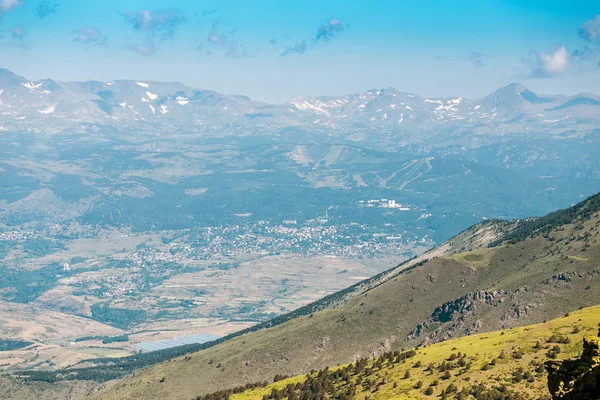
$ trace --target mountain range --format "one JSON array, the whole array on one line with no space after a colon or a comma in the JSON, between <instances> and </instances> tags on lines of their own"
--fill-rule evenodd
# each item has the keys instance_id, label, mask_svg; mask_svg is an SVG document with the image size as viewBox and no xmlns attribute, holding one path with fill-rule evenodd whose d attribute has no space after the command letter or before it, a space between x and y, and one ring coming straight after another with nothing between
<instances>
[{"instance_id":1,"label":"mountain range","mask_svg":"<svg viewBox=\"0 0 600 400\"><path fill-rule=\"evenodd\" d=\"M270 104L254 101L246 96L221 94L213 91L195 89L180 83L129 81L97 82L61 82L50 79L32 81L0 68L0 131L26 131L46 133L73 132L102 129L116 130L131 129L156 133L173 131L200 132L270 133L291 128L345 132L349 129L359 132L363 129L399 132L428 133L451 130L478 133L507 133L534 132L541 129L547 132L583 129L596 126L600 119L600 96L585 93L572 96L556 95L539 95L519 84L513 83L479 99L470 100L460 97L425 98L391 88L369 90L363 93L341 96L297 97L283 104Z\"/></svg>"},{"instance_id":2,"label":"mountain range","mask_svg":"<svg viewBox=\"0 0 600 400\"><path fill-rule=\"evenodd\" d=\"M582 307L595 306L600 295L599 196L541 218L504 221L494 219L545 213L597 192L600 98L591 94L568 96L540 95L514 83L480 99L424 98L390 88L343 96L299 97L282 104L265 104L245 97L195 89L182 84L144 81L83 82L32 81L0 69L0 138L6 159L0 162L0 210L12 227L37 222L125 227L141 232L190 229L206 224L239 223L239 214L262 220L319 216L329 210L342 220L374 222L369 208L351 208L357 199L396 198L414 208L399 215L388 213L375 220L410 237L440 243L476 221L485 220L424 255L297 310L205 346L134 355L120 359L100 358L50 370L21 371L17 385L0 378L0 389L33 388L40 382L61 382L40 394L13 398L49 398L51 390L62 389L55 398L73 398L77 389L87 393L109 385L95 396L102 399L191 398L240 385L251 385L285 375L296 375L414 346L422 347L474 334L505 330L556 318Z\"/></svg>"}]
</instances>

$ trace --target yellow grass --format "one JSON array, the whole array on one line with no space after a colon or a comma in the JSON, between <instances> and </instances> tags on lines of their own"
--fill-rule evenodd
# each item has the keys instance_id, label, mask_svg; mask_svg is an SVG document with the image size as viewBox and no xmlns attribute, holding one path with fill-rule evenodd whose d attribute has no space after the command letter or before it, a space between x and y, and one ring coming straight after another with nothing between
<instances>
[{"instance_id":1,"label":"yellow grass","mask_svg":"<svg viewBox=\"0 0 600 400\"><path fill-rule=\"evenodd\" d=\"M417 355L413 358L408 359L406 363L384 366L377 374L378 378L386 378L388 382L373 393L360 391L363 387L357 386L359 390L355 398L362 399L367 395L372 399L427 399L437 397L442 389L453 383L460 389L471 386L475 383L483 382L489 386L506 383L515 391L537 396L547 394L545 372L536 376L535 382L522 381L518 383L511 383L512 372L521 366L526 371L533 372L534 368L531 364L546 361L548 348L559 345L562 351L557 358L572 358L580 352L583 335L595 335L600 316L600 306L593 306L545 323L464 337L443 342L417 349ZM452 377L448 380L441 380L441 374L436 371L432 374L425 370L430 363L439 364L458 352L466 354L473 365L467 373L459 374L458 368L451 371ZM265 387L252 390L231 396L231 400L240 400L261 399L274 389L280 389L291 383L304 381L304 375L283 380ZM566 336L572 341L568 344L547 343L548 338L554 334ZM426 396L423 392L436 379L440 382L432 396ZM497 364L486 370L481 369L495 359ZM516 359L512 355L516 350L523 353L522 358ZM415 389L416 381L423 381L422 389ZM541 349L533 349L538 340L542 345ZM410 371L411 378L404 379L406 370ZM498 357L503 351L506 356L503 360ZM414 364L419 361L422 366L415 369ZM573 331L577 327L579 332Z\"/></svg>"}]
</instances>

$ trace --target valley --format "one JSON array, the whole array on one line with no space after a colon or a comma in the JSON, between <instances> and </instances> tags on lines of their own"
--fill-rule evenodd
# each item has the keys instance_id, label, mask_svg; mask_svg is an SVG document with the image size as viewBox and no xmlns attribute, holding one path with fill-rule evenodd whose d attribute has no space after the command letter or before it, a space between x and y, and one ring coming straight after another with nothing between
<instances>
[{"instance_id":1,"label":"valley","mask_svg":"<svg viewBox=\"0 0 600 400\"><path fill-rule=\"evenodd\" d=\"M61 382L59 395L71 398L100 390L97 398L119 398L128 379L127 397L143 399L153 394L193 397L282 375L294 375L420 344L426 345L471 334L532 324L596 303L596 272L595 217L582 223L585 239L575 232L571 221L563 222L569 235L553 231L552 238L515 236L531 217L574 205L600 189L600 139L597 125L598 107L594 95L554 96L541 106L535 93L520 85L509 85L480 99L446 98L432 99L388 89L338 97L294 99L280 106L257 102L245 97L192 89L180 84L135 81L87 82L32 81L0 69L1 136L0 189L0 339L8 347L0 353L0 371L8 375L0 383L11 390L26 382L31 397L39 390L55 395L45 383ZM181 382L177 376L190 376L188 367L203 374L192 382ZM210 359L218 360L224 371L208 367ZM167 382L141 381L162 374Z\"/></svg>"},{"instance_id":2,"label":"valley","mask_svg":"<svg viewBox=\"0 0 600 400\"><path fill-rule=\"evenodd\" d=\"M150 393L167 398L187 398L239 386L272 380L275 375L291 376L346 363L417 345L429 347L435 343L468 335L508 329L543 322L597 303L599 289L597 263L600 250L597 239L600 227L600 199L597 195L571 208L541 218L512 223L493 221L476 225L450 241L438 251L434 251L377 277L295 313L294 317L277 325L235 337L201 351L152 367L98 394L95 398L104 399L122 398L139 399L149 398Z\"/></svg>"},{"instance_id":3,"label":"valley","mask_svg":"<svg viewBox=\"0 0 600 400\"><path fill-rule=\"evenodd\" d=\"M181 137L162 139L139 137L129 134L88 136L84 144L73 135L29 136L3 134L1 139L10 157L2 161L0 256L9 273L0 279L0 297L4 302L23 304L58 313L62 319L92 318L99 332L82 332L79 337L127 334L128 341L103 345L93 341L69 345L76 337L68 326L52 344L42 334L32 338L38 343L66 349L80 359L136 353L135 343L206 333L221 336L286 313L387 269L444 241L447 237L482 219L534 214L570 204L563 194L575 190L587 195L595 185L596 159L559 172L546 168L544 178L521 172L541 166L495 167L484 152L485 164L468 155L404 153L376 151L354 145L283 145L280 138L242 139L235 146L216 139ZM32 351L1 363L4 370L61 368L72 365L73 357L57 358L54 351ZM19 338L23 329L5 326L0 331L8 338ZM594 145L572 147L569 151L591 155L596 150ZM470 198L465 201L460 187L470 187ZM99 144L90 143L90 137L99 139ZM6 311L4 320L15 319ZM514 190L505 194L508 182Z\"/></svg>"},{"instance_id":4,"label":"valley","mask_svg":"<svg viewBox=\"0 0 600 400\"><path fill-rule=\"evenodd\" d=\"M282 1L0 0L0 400L600 400L600 1L508 1Z\"/></svg>"}]
</instances>

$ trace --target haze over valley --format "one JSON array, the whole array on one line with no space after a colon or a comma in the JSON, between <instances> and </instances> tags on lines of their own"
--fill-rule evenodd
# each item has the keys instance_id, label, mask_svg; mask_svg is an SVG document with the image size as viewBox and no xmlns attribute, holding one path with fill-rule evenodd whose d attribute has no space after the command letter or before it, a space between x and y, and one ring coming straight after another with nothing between
<instances>
[{"instance_id":1,"label":"haze over valley","mask_svg":"<svg viewBox=\"0 0 600 400\"><path fill-rule=\"evenodd\" d=\"M0 73L2 124L1 255L8 272L1 280L3 335L42 343L47 349L40 360L38 351L5 357L2 369L67 367L75 360L136 352L136 344L201 333L221 336L295 309L387 269L442 242L472 224L486 219L526 217L566 206L597 191L600 164L598 130L600 103L595 96L540 96L519 85L509 85L481 99L443 98L430 100L388 88L335 98L297 98L284 105L259 104L247 98L193 89L177 84L138 81L66 83L51 80L31 81L5 70ZM107 345L77 339L122 335L128 339ZM56 313L56 326L46 327L46 312ZM31 307L25 319L15 318L25 304ZM86 328L71 329L78 322Z\"/></svg>"},{"instance_id":2,"label":"haze over valley","mask_svg":"<svg viewBox=\"0 0 600 400\"><path fill-rule=\"evenodd\" d=\"M600 313L600 10L594 1L411 2L306 1L298 2L154 0L146 1L0 0L0 399L29 400L180 400L334 400L441 399L570 400L590 397L600 384L600 342L596 334Z\"/></svg>"}]
</instances>

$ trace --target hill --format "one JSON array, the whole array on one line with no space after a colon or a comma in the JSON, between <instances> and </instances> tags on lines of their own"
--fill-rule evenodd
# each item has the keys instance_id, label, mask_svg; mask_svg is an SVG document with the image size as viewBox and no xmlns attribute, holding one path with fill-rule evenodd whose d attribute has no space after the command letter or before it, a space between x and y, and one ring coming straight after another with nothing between
<instances>
[{"instance_id":1,"label":"hill","mask_svg":"<svg viewBox=\"0 0 600 400\"><path fill-rule=\"evenodd\" d=\"M560 365L560 360L574 357L580 353L585 335L596 335L596 326L600 318L600 305L575 312L545 323L459 338L424 347L385 353L376 358L359 360L353 363L318 371L305 375L281 379L268 385L235 393L222 392L200 397L199 400L221 399L229 395L230 400L245 400L271 398L300 398L306 392L320 391L319 397L348 398L390 399L395 398L426 399L438 396L461 399L467 398L484 399L488 398L535 399L549 398L544 360L551 359L556 365Z\"/></svg>"},{"instance_id":2,"label":"hill","mask_svg":"<svg viewBox=\"0 0 600 400\"><path fill-rule=\"evenodd\" d=\"M597 305L600 294L600 244L597 240L600 233L599 194L571 208L553 214L552 218L531 219L512 222L488 221L472 228L443 246L343 293L321 308L313 306L294 314L294 318L280 324L236 337L202 351L175 359L148 369L95 395L96 399L112 399L189 398L236 386L272 380L275 375L300 375L312 370L348 363L364 357L372 357L411 346L431 344L454 338L539 323L559 316L582 307Z\"/></svg>"}]
</instances>

